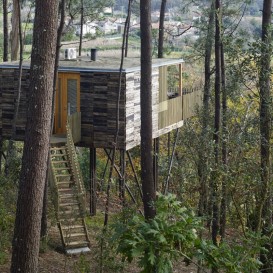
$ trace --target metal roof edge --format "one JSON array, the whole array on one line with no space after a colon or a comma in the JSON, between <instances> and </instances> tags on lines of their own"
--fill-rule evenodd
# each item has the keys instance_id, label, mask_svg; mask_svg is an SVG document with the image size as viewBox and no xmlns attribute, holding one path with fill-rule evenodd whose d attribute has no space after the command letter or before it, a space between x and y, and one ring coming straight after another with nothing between
<instances>
[{"instance_id":1,"label":"metal roof edge","mask_svg":"<svg viewBox=\"0 0 273 273\"><path fill-rule=\"evenodd\" d=\"M110 68L95 68L83 67L63 66L59 66L58 71L63 72L68 72L66 71L73 72L71 71L80 72L116 72L116 73L120 72L120 69ZM160 63L152 63L152 68L163 67L161 66L169 65L173 65L177 64L184 63L184 59L166 59L162 58ZM122 72L128 73L141 70L141 66L136 66L134 67L124 68L123 67ZM17 68L20 66L17 64L10 64L0 63L0 68ZM22 68L25 69L30 69L30 65L23 65ZM158 60L160 59L155 59Z\"/></svg>"}]
</instances>

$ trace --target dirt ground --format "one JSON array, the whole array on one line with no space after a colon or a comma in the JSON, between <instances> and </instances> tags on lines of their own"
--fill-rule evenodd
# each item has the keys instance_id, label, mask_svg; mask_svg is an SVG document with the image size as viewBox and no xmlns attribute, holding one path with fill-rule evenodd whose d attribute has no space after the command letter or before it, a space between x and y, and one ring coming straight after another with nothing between
<instances>
[{"instance_id":1,"label":"dirt ground","mask_svg":"<svg viewBox=\"0 0 273 273\"><path fill-rule=\"evenodd\" d=\"M91 247L91 252L86 254L78 255L66 255L62 253L60 249L61 243L59 236L59 232L56 226L49 229L49 239L48 246L46 250L41 252L39 256L39 273L99 273L98 264L98 256L99 250L95 242L91 242L91 246L93 243L93 248ZM109 267L106 261L106 267L103 272L104 273L124 272L125 273L139 273L140 271L136 264L131 264L127 265L124 271L117 269ZM194 273L198 271L194 265L185 266L183 262L176 264L174 268L174 273ZM9 273L10 261L4 265L0 265L0 273Z\"/></svg>"},{"instance_id":2,"label":"dirt ground","mask_svg":"<svg viewBox=\"0 0 273 273\"><path fill-rule=\"evenodd\" d=\"M39 273L99 273L99 256L100 250L96 238L101 230L103 221L104 196L101 196L98 200L98 210L96 218L90 217L91 229L89 225L89 235L91 242L91 252L80 255L66 255L62 252L61 245L62 247L60 234L53 216L53 213L49 213L48 234L48 239L46 247L40 246L41 251L39 257ZM105 268L102 273L139 273L140 271L136 263L128 264L123 271L116 266L121 262L112 258L115 256L108 252L109 261L105 261ZM192 264L186 267L183 261L175 263L173 273L193 273L197 272L197 268ZM3 265L0 264L0 273L9 273L10 265L10 258L7 263ZM117 212L120 207L115 200L112 200L112 204L110 213ZM51 210L51 204L49 204L49 210Z\"/></svg>"}]
</instances>

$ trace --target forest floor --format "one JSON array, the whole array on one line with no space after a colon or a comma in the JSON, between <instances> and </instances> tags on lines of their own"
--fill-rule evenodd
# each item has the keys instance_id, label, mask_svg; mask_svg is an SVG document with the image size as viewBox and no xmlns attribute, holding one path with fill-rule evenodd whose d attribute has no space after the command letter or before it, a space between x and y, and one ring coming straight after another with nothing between
<instances>
[{"instance_id":1,"label":"forest floor","mask_svg":"<svg viewBox=\"0 0 273 273\"><path fill-rule=\"evenodd\" d=\"M65 255L62 251L60 234L55 220L52 213L49 212L48 235L47 243L41 243L39 259L39 273L100 273L99 267L100 249L98 241L99 234L101 233L104 215L103 210L104 197L99 199L99 205L97 209L97 216L88 218L87 220L91 242L91 252L79 255ZM132 273L139 273L140 269L136 263L126 264L123 271L119 266L121 263L114 253L106 253L106 257L104 261L104 266L103 273L113 273L117 272ZM173 273L193 273L197 272L197 267L193 264L186 266L184 262L176 262ZM0 263L0 273L9 273L10 269L11 249L7 251L9 258L7 262L2 265ZM111 214L115 214L119 209L119 205L114 202L111 206Z\"/></svg>"}]
</instances>

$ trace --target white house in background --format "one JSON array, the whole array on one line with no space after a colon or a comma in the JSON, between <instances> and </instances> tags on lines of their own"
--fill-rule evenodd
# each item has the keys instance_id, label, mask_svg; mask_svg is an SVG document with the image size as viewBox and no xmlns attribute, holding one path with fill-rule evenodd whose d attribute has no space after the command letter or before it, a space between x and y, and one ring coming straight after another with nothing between
<instances>
[{"instance_id":1,"label":"white house in background","mask_svg":"<svg viewBox=\"0 0 273 273\"><path fill-rule=\"evenodd\" d=\"M98 29L98 24L93 22L88 22L84 24L83 25L83 36L85 36L87 34L95 35L96 33L97 27ZM76 35L80 35L81 29L81 28L80 24L75 24L76 31Z\"/></svg>"},{"instance_id":2,"label":"white house in background","mask_svg":"<svg viewBox=\"0 0 273 273\"><path fill-rule=\"evenodd\" d=\"M110 20L105 20L107 21L102 21L98 22L98 27L101 31L101 32L105 34L109 34L118 32L118 25L120 25L115 22L111 22Z\"/></svg>"}]
</instances>

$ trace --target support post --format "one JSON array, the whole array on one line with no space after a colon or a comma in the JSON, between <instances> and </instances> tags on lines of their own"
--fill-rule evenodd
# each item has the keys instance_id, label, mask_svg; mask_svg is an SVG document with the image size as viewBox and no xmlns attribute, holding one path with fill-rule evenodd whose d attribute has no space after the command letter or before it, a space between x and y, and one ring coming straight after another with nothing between
<instances>
[{"instance_id":1,"label":"support post","mask_svg":"<svg viewBox=\"0 0 273 273\"><path fill-rule=\"evenodd\" d=\"M124 206L125 204L125 173L126 165L125 154L125 150L121 149L120 150L120 169L121 177L119 179L119 197L122 205Z\"/></svg>"},{"instance_id":2,"label":"support post","mask_svg":"<svg viewBox=\"0 0 273 273\"><path fill-rule=\"evenodd\" d=\"M156 192L158 189L158 163L159 147L159 137L154 139L154 147L153 160L153 164L154 180L154 185Z\"/></svg>"},{"instance_id":3,"label":"support post","mask_svg":"<svg viewBox=\"0 0 273 273\"><path fill-rule=\"evenodd\" d=\"M97 199L96 192L96 148L90 148L90 215L92 216L96 215L96 203Z\"/></svg>"}]
</instances>

